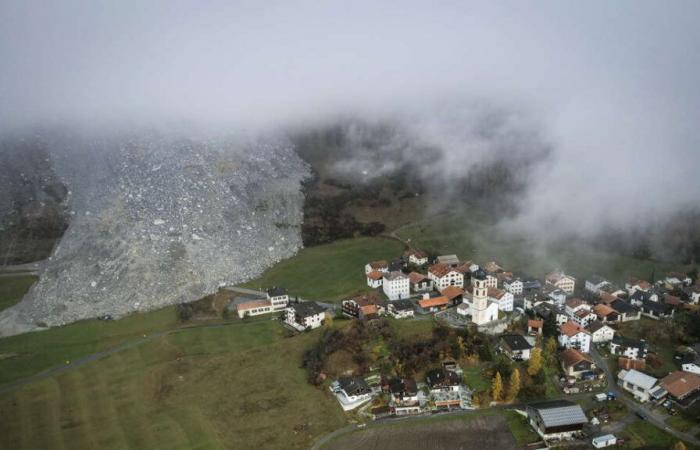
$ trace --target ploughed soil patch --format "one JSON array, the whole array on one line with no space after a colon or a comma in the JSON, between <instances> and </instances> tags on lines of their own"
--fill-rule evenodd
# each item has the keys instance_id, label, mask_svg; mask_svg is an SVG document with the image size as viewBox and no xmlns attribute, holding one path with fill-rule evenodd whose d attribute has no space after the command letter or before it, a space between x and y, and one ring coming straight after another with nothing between
<instances>
[{"instance_id":1,"label":"ploughed soil patch","mask_svg":"<svg viewBox=\"0 0 700 450\"><path fill-rule=\"evenodd\" d=\"M512 435L504 418L500 415L441 420L429 420L416 423L403 423L392 426L371 427L361 431L351 433L331 442L326 448L338 450L367 449L399 450L438 449L472 449L507 450L518 448L518 444Z\"/></svg>"}]
</instances>

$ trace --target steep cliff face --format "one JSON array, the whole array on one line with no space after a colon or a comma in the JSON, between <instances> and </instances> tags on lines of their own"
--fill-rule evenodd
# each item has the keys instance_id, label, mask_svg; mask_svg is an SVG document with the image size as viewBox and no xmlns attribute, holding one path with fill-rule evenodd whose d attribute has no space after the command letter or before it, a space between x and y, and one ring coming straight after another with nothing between
<instances>
[{"instance_id":1,"label":"steep cliff face","mask_svg":"<svg viewBox=\"0 0 700 450\"><path fill-rule=\"evenodd\" d=\"M38 327L58 325L104 314L120 315L198 298L214 291L222 284L240 282L255 276L274 263L295 253L301 245L300 228L303 219L301 183L308 175L308 168L286 140L242 141L230 139L191 139L150 133L146 135L89 139L57 138L46 145L51 165L68 189L66 201L70 225L40 275L40 279L21 304L0 314L0 334L13 334Z\"/></svg>"}]
</instances>

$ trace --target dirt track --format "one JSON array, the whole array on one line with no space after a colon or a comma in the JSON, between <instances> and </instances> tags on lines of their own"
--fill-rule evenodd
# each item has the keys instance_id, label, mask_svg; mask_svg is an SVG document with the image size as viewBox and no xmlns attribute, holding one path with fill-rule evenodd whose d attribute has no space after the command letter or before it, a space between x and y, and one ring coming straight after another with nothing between
<instances>
[{"instance_id":1,"label":"dirt track","mask_svg":"<svg viewBox=\"0 0 700 450\"><path fill-rule=\"evenodd\" d=\"M476 418L433 421L426 423L371 428L361 431L351 433L331 442L326 448L337 450L371 449L394 450L447 449L454 450L458 449L467 450L473 449L506 450L517 448L517 444L509 430L504 418L500 416L481 416Z\"/></svg>"}]
</instances>

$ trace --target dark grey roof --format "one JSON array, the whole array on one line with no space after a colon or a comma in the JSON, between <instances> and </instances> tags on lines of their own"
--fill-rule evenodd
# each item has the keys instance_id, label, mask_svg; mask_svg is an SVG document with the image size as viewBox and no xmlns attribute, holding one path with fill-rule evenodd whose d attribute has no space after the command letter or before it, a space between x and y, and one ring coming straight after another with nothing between
<instances>
[{"instance_id":1,"label":"dark grey roof","mask_svg":"<svg viewBox=\"0 0 700 450\"><path fill-rule=\"evenodd\" d=\"M391 303L397 311L398 310L409 310L414 308L414 305L412 301L407 299L404 299L400 300L392 301Z\"/></svg>"},{"instance_id":2,"label":"dark grey roof","mask_svg":"<svg viewBox=\"0 0 700 450\"><path fill-rule=\"evenodd\" d=\"M484 280L487 278L487 274L486 273L483 269L479 268L471 275L472 278L480 280Z\"/></svg>"},{"instance_id":3,"label":"dark grey roof","mask_svg":"<svg viewBox=\"0 0 700 450\"><path fill-rule=\"evenodd\" d=\"M279 287L275 287L268 289L267 294L271 297L275 297L280 296L287 295L287 292L285 288Z\"/></svg>"},{"instance_id":4,"label":"dark grey roof","mask_svg":"<svg viewBox=\"0 0 700 450\"><path fill-rule=\"evenodd\" d=\"M654 312L658 314L670 314L673 308L669 305L664 303L656 302L650 300L646 300L642 302L642 309L646 311Z\"/></svg>"},{"instance_id":5,"label":"dark grey roof","mask_svg":"<svg viewBox=\"0 0 700 450\"><path fill-rule=\"evenodd\" d=\"M653 293L640 290L636 290L630 297L631 300L639 301L643 302L644 301L649 301Z\"/></svg>"},{"instance_id":6,"label":"dark grey roof","mask_svg":"<svg viewBox=\"0 0 700 450\"><path fill-rule=\"evenodd\" d=\"M360 377L343 377L337 380L343 391L350 396L354 395L358 395L365 394L371 392L371 390L364 379Z\"/></svg>"},{"instance_id":7,"label":"dark grey roof","mask_svg":"<svg viewBox=\"0 0 700 450\"><path fill-rule=\"evenodd\" d=\"M456 386L460 384L460 378L455 372L447 370L443 368L439 368L429 371L426 375L426 382L430 388L437 387Z\"/></svg>"},{"instance_id":8,"label":"dark grey roof","mask_svg":"<svg viewBox=\"0 0 700 450\"><path fill-rule=\"evenodd\" d=\"M295 312L298 317L306 317L318 314L323 312L326 310L322 306L315 302L304 302L291 305Z\"/></svg>"},{"instance_id":9,"label":"dark grey roof","mask_svg":"<svg viewBox=\"0 0 700 450\"><path fill-rule=\"evenodd\" d=\"M522 280L523 284L523 289L526 290L536 290L541 289L542 286L539 280Z\"/></svg>"},{"instance_id":10,"label":"dark grey roof","mask_svg":"<svg viewBox=\"0 0 700 450\"><path fill-rule=\"evenodd\" d=\"M570 425L585 424L588 420L580 405L564 400L555 400L551 401L539 402L530 404L529 407L537 411L542 420L543 424L547 428Z\"/></svg>"},{"instance_id":11,"label":"dark grey roof","mask_svg":"<svg viewBox=\"0 0 700 450\"><path fill-rule=\"evenodd\" d=\"M623 314L628 313L634 313L638 311L638 309L626 302L622 300L618 299L611 302L610 307L616 311Z\"/></svg>"},{"instance_id":12,"label":"dark grey roof","mask_svg":"<svg viewBox=\"0 0 700 450\"><path fill-rule=\"evenodd\" d=\"M598 320L594 320L596 321L591 322L588 327L588 330L593 333L606 326L608 326L606 324Z\"/></svg>"},{"instance_id":13,"label":"dark grey roof","mask_svg":"<svg viewBox=\"0 0 700 450\"><path fill-rule=\"evenodd\" d=\"M502 335L501 338L511 350L527 350L533 347L522 335L516 334L512 334L508 335Z\"/></svg>"},{"instance_id":14,"label":"dark grey roof","mask_svg":"<svg viewBox=\"0 0 700 450\"><path fill-rule=\"evenodd\" d=\"M395 378L389 381L389 386L390 392L396 395L407 396L413 396L417 394L417 385L414 379L410 378L405 379Z\"/></svg>"}]
</instances>

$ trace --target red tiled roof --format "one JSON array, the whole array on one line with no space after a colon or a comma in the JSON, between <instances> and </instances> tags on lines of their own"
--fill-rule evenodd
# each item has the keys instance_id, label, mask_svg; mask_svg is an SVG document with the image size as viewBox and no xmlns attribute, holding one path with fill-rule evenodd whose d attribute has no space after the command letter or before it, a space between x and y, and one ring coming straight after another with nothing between
<instances>
[{"instance_id":1,"label":"red tiled roof","mask_svg":"<svg viewBox=\"0 0 700 450\"><path fill-rule=\"evenodd\" d=\"M463 295L465 291L462 289L456 286L449 286L439 292L444 296L451 300L459 296Z\"/></svg>"},{"instance_id":2,"label":"red tiled roof","mask_svg":"<svg viewBox=\"0 0 700 450\"><path fill-rule=\"evenodd\" d=\"M560 326L560 333L566 335L570 337L575 335L581 332L589 334L586 330L579 325L572 321L568 321Z\"/></svg>"},{"instance_id":3,"label":"red tiled roof","mask_svg":"<svg viewBox=\"0 0 700 450\"><path fill-rule=\"evenodd\" d=\"M367 277L373 280L381 280L383 277L383 273L375 270L367 274Z\"/></svg>"},{"instance_id":4,"label":"red tiled roof","mask_svg":"<svg viewBox=\"0 0 700 450\"><path fill-rule=\"evenodd\" d=\"M447 264L443 263L439 263L432 266L428 269L430 273L431 273L440 278L444 277L446 275L453 270L451 266Z\"/></svg>"},{"instance_id":5,"label":"red tiled roof","mask_svg":"<svg viewBox=\"0 0 700 450\"><path fill-rule=\"evenodd\" d=\"M500 289L489 287L487 293L488 297L493 298L499 300L505 295L505 291L504 291Z\"/></svg>"},{"instance_id":6,"label":"red tiled roof","mask_svg":"<svg viewBox=\"0 0 700 450\"><path fill-rule=\"evenodd\" d=\"M700 376L689 372L679 371L675 371L660 380L660 384L673 396L677 398L682 398L695 391L700 389Z\"/></svg>"},{"instance_id":7,"label":"red tiled roof","mask_svg":"<svg viewBox=\"0 0 700 450\"><path fill-rule=\"evenodd\" d=\"M421 308L425 308L424 309L432 307L439 306L447 305L449 301L448 297L442 296L438 296L440 297L435 297L427 299L421 300L418 302Z\"/></svg>"},{"instance_id":8,"label":"red tiled roof","mask_svg":"<svg viewBox=\"0 0 700 450\"><path fill-rule=\"evenodd\" d=\"M262 299L258 300L253 300L237 304L236 309L240 311L244 310L253 309L257 308L270 306L272 305L270 301L266 299Z\"/></svg>"},{"instance_id":9,"label":"red tiled roof","mask_svg":"<svg viewBox=\"0 0 700 450\"><path fill-rule=\"evenodd\" d=\"M543 327L543 320L535 320L529 319L528 322L528 327L530 328L534 328L538 329Z\"/></svg>"},{"instance_id":10,"label":"red tiled roof","mask_svg":"<svg viewBox=\"0 0 700 450\"><path fill-rule=\"evenodd\" d=\"M379 269L388 268L389 264L386 260L380 260L378 261L374 261L369 263L370 267L375 270Z\"/></svg>"},{"instance_id":11,"label":"red tiled roof","mask_svg":"<svg viewBox=\"0 0 700 450\"><path fill-rule=\"evenodd\" d=\"M427 278L426 276L417 272L411 272L409 275L409 279L411 284L414 284L419 283Z\"/></svg>"},{"instance_id":12,"label":"red tiled roof","mask_svg":"<svg viewBox=\"0 0 700 450\"><path fill-rule=\"evenodd\" d=\"M592 364L592 360L588 356L576 349L571 348L565 350L560 353L559 358L563 362L565 366L569 367L574 365L582 361L586 361Z\"/></svg>"}]
</instances>

